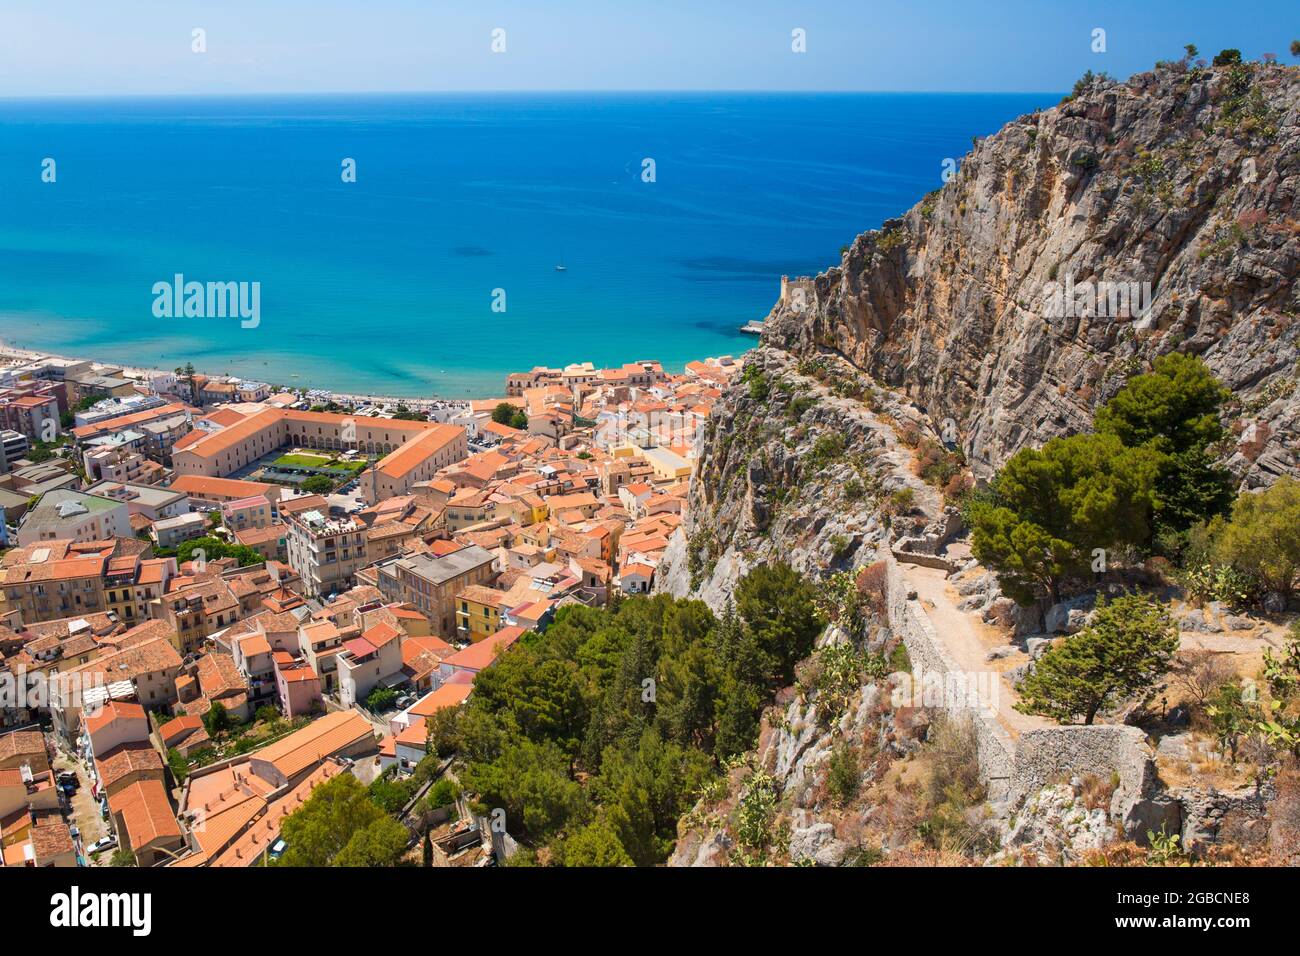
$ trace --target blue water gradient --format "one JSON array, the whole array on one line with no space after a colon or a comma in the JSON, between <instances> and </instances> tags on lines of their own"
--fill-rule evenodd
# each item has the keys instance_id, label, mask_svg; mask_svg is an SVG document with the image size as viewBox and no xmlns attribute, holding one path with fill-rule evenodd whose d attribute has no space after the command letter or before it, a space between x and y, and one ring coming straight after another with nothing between
<instances>
[{"instance_id":1,"label":"blue water gradient","mask_svg":"<svg viewBox=\"0 0 1300 956\"><path fill-rule=\"evenodd\" d=\"M814 273L839 260L839 248L940 185L943 161L1017 116L1056 102L1059 94L492 94L61 100L0 100L0 336L10 343L138 365L226 371L273 382L398 395L499 395L506 371L585 360L603 364L653 357L674 368L691 359L742 351L754 343L735 329L767 313L782 274ZM154 318L152 286L177 274L199 281L261 282L261 322L243 329L237 318ZM342 159L356 159L357 182L341 181ZM57 183L40 181L44 158L57 162ZM656 182L642 182L644 159L654 159ZM505 289L506 312L492 311L495 289Z\"/></svg>"}]
</instances>

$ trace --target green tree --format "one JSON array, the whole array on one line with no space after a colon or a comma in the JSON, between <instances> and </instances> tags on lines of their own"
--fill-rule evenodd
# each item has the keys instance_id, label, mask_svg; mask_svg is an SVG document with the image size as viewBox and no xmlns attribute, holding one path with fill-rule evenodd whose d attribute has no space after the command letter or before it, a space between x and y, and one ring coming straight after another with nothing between
<instances>
[{"instance_id":1,"label":"green tree","mask_svg":"<svg viewBox=\"0 0 1300 956\"><path fill-rule=\"evenodd\" d=\"M511 421L517 410L516 406L512 403L503 401L496 405L491 414L491 418L495 423L503 425L510 425Z\"/></svg>"},{"instance_id":2,"label":"green tree","mask_svg":"<svg viewBox=\"0 0 1300 956\"><path fill-rule=\"evenodd\" d=\"M191 401L197 401L198 396L195 387L195 380L196 372L192 363L187 362L185 366L176 368L175 373L181 380L187 383L188 389L188 396Z\"/></svg>"},{"instance_id":3,"label":"green tree","mask_svg":"<svg viewBox=\"0 0 1300 956\"><path fill-rule=\"evenodd\" d=\"M1181 353L1170 353L1155 359L1152 372L1134 377L1096 414L1095 425L1098 433L1115 435L1127 446L1148 448L1162 455L1156 487L1155 522L1181 532L1196 522L1227 511L1234 495L1231 473L1217 466L1206 449L1226 435L1219 416L1231 393L1212 373L1201 359Z\"/></svg>"},{"instance_id":4,"label":"green tree","mask_svg":"<svg viewBox=\"0 0 1300 956\"><path fill-rule=\"evenodd\" d=\"M1042 449L1024 449L1011 458L993 480L991 498L974 503L970 509L973 550L977 558L998 572L1004 590L1022 604L1029 604L1042 593L1057 602L1066 577L1083 573L1090 567L1093 550L1143 543L1148 539L1160 458L1157 452L1144 448L1126 448L1115 435L1084 434L1050 440Z\"/></svg>"},{"instance_id":5,"label":"green tree","mask_svg":"<svg viewBox=\"0 0 1300 956\"><path fill-rule=\"evenodd\" d=\"M1227 521L1219 520L1212 524L1210 532L1214 540L1214 554L1218 560L1259 581L1263 588L1289 597L1295 589L1297 576L1300 572L1300 482L1285 476L1262 492L1244 494L1238 497Z\"/></svg>"},{"instance_id":6,"label":"green tree","mask_svg":"<svg viewBox=\"0 0 1300 956\"><path fill-rule=\"evenodd\" d=\"M660 863L668 856L676 839L677 821L689 807L706 780L712 775L712 761L703 753L663 739L654 728L646 728L635 747L627 746L606 751L599 774L592 782L593 795L601 806L618 810L609 817L623 847L636 865L651 866Z\"/></svg>"},{"instance_id":7,"label":"green tree","mask_svg":"<svg viewBox=\"0 0 1300 956\"><path fill-rule=\"evenodd\" d=\"M334 480L328 476L324 475L311 475L300 483L300 488L305 492L324 495L332 492L334 485Z\"/></svg>"},{"instance_id":8,"label":"green tree","mask_svg":"<svg viewBox=\"0 0 1300 956\"><path fill-rule=\"evenodd\" d=\"M1204 448L1222 438L1224 430L1218 416L1223 404L1230 396L1229 390L1216 379L1201 359L1182 353L1171 353L1156 358L1151 372L1133 377L1095 416L1096 430L1101 433L1114 434L1127 446L1152 445L1163 451L1170 452L1190 448Z\"/></svg>"},{"instance_id":9,"label":"green tree","mask_svg":"<svg viewBox=\"0 0 1300 956\"><path fill-rule=\"evenodd\" d=\"M391 771L381 775L372 781L368 789L371 799L388 814L396 816L410 800L413 794L413 787L410 780L397 781Z\"/></svg>"},{"instance_id":10,"label":"green tree","mask_svg":"<svg viewBox=\"0 0 1300 956\"><path fill-rule=\"evenodd\" d=\"M450 757L460 749L459 728L461 708L446 707L437 711L426 719L428 751L440 758Z\"/></svg>"},{"instance_id":11,"label":"green tree","mask_svg":"<svg viewBox=\"0 0 1300 956\"><path fill-rule=\"evenodd\" d=\"M168 750L167 754L168 766L171 771L176 785L179 786L183 784L188 775L188 760L174 747Z\"/></svg>"},{"instance_id":12,"label":"green tree","mask_svg":"<svg viewBox=\"0 0 1300 956\"><path fill-rule=\"evenodd\" d=\"M366 699L366 708L373 712L380 712L393 705L398 695L396 690L392 688L377 688L370 692Z\"/></svg>"},{"instance_id":13,"label":"green tree","mask_svg":"<svg viewBox=\"0 0 1300 956\"><path fill-rule=\"evenodd\" d=\"M1045 652L1018 688L1021 698L1015 707L1024 713L1045 715L1064 723L1079 718L1090 725L1099 712L1125 698L1151 687L1168 670L1179 643L1167 607L1141 594L1129 594L1108 602L1100 598L1092 622L1077 634L1068 637Z\"/></svg>"},{"instance_id":14,"label":"green tree","mask_svg":"<svg viewBox=\"0 0 1300 956\"><path fill-rule=\"evenodd\" d=\"M196 557L195 552L202 550L205 561L210 561L228 557L234 558L241 567L262 562L263 558L253 549L243 545L233 545L215 537L206 536L186 541L179 545L176 552L178 563L187 563Z\"/></svg>"},{"instance_id":15,"label":"green tree","mask_svg":"<svg viewBox=\"0 0 1300 956\"><path fill-rule=\"evenodd\" d=\"M543 841L556 833L571 819L581 814L584 804L581 786L570 777L570 758L553 742L535 743L525 737L505 742L497 758L487 763L471 763L462 774L462 781L467 788L478 795L478 803L485 810L504 809L507 829L511 834Z\"/></svg>"},{"instance_id":16,"label":"green tree","mask_svg":"<svg viewBox=\"0 0 1300 956\"><path fill-rule=\"evenodd\" d=\"M393 419L398 420L427 421L427 415L411 409L403 403L399 403L394 410Z\"/></svg>"},{"instance_id":17,"label":"green tree","mask_svg":"<svg viewBox=\"0 0 1300 956\"><path fill-rule=\"evenodd\" d=\"M1221 66L1241 64L1242 60L1242 56L1240 50L1235 48L1225 48L1213 58L1212 65L1217 67Z\"/></svg>"},{"instance_id":18,"label":"green tree","mask_svg":"<svg viewBox=\"0 0 1300 956\"><path fill-rule=\"evenodd\" d=\"M218 701L213 701L206 715L202 718L206 730L210 737L215 738L230 729L233 725L233 721L226 707Z\"/></svg>"},{"instance_id":19,"label":"green tree","mask_svg":"<svg viewBox=\"0 0 1300 956\"><path fill-rule=\"evenodd\" d=\"M528 416L523 410L517 410L512 415L508 423L510 427L520 430L527 430L528 426Z\"/></svg>"},{"instance_id":20,"label":"green tree","mask_svg":"<svg viewBox=\"0 0 1300 956\"><path fill-rule=\"evenodd\" d=\"M742 578L735 591L736 610L749 632L753 635L758 652L764 656L768 682L781 686L793 683L795 665L811 652L813 643L824 624L816 608L816 591L810 583L783 561L757 566Z\"/></svg>"},{"instance_id":21,"label":"green tree","mask_svg":"<svg viewBox=\"0 0 1300 956\"><path fill-rule=\"evenodd\" d=\"M371 799L365 787L350 774L340 774L318 786L302 806L284 820L281 833L288 847L278 861L280 866L395 866L405 852L409 837L405 827L392 818Z\"/></svg>"},{"instance_id":22,"label":"green tree","mask_svg":"<svg viewBox=\"0 0 1300 956\"><path fill-rule=\"evenodd\" d=\"M135 867L138 865L134 854L128 847L119 847L112 854L109 866L117 868Z\"/></svg>"},{"instance_id":23,"label":"green tree","mask_svg":"<svg viewBox=\"0 0 1300 956\"><path fill-rule=\"evenodd\" d=\"M633 861L620 842L616 828L609 820L607 814L599 814L596 820L582 827L562 842L561 863L569 867L614 867L633 866Z\"/></svg>"}]
</instances>

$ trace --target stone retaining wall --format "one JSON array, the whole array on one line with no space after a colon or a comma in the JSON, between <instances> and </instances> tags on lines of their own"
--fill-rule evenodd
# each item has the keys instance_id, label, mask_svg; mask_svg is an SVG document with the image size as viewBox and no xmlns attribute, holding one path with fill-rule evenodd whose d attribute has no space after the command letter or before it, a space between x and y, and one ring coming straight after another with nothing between
<instances>
[{"instance_id":1,"label":"stone retaining wall","mask_svg":"<svg viewBox=\"0 0 1300 956\"><path fill-rule=\"evenodd\" d=\"M1111 812L1131 836L1143 837L1147 828L1157 829L1167 810L1157 794L1159 788L1153 754L1139 728L1114 725L1049 727L1025 732L1015 741L995 716L961 706L944 709L961 719L970 719L976 732L981 776L994 802L1009 801L1015 806L1027 795L1051 783L1066 781L1073 776L1091 774L1107 781L1117 777ZM948 674L960 673L941 642L929 618L905 580L893 553L886 555L887 616L891 630L901 637L915 669Z\"/></svg>"},{"instance_id":2,"label":"stone retaining wall","mask_svg":"<svg viewBox=\"0 0 1300 956\"><path fill-rule=\"evenodd\" d=\"M887 613L891 631L900 636L906 648L915 673L919 669L944 675L961 673L949 656L927 615L909 588L892 553L885 558L887 569ZM970 719L975 731L978 748L981 780L987 785L991 801L1002 801L1011 796L1015 748L1013 741L994 715L988 715L966 706L958 706L944 709L959 719Z\"/></svg>"},{"instance_id":3,"label":"stone retaining wall","mask_svg":"<svg viewBox=\"0 0 1300 956\"><path fill-rule=\"evenodd\" d=\"M903 548L895 547L891 552L894 558L900 561L930 568L942 570L951 575L960 569L959 565L947 558L927 553L911 551Z\"/></svg>"}]
</instances>

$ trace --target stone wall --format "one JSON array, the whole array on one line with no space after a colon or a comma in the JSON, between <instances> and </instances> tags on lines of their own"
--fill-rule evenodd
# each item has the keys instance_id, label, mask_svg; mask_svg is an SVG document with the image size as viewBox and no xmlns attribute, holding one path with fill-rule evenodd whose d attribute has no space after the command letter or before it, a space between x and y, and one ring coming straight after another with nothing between
<instances>
[{"instance_id":1,"label":"stone wall","mask_svg":"<svg viewBox=\"0 0 1300 956\"><path fill-rule=\"evenodd\" d=\"M971 720L977 735L981 777L993 802L1008 801L1013 808L1029 795L1052 783L1068 781L1069 777L1091 774L1106 780L1118 778L1110 812L1130 836L1142 839L1147 829L1159 830L1160 824L1169 818L1169 801L1158 793L1160 789L1152 753L1142 732L1135 727L1112 725L1052 727L1025 732L1015 741L996 717L964 706L949 710L955 717ZM914 667L945 674L959 672L938 637L929 618L908 585L893 554L887 554L886 560L887 615L892 632L901 637Z\"/></svg>"},{"instance_id":2,"label":"stone wall","mask_svg":"<svg viewBox=\"0 0 1300 956\"><path fill-rule=\"evenodd\" d=\"M1122 725L1070 725L1027 731L1017 741L1012 797L1016 802L1050 784L1064 782L1075 776L1093 775L1116 785L1110 808L1112 818L1121 824L1128 835L1143 839L1148 828L1158 831L1167 816L1167 801L1157 800L1160 788L1152 753L1140 728Z\"/></svg>"},{"instance_id":3,"label":"stone wall","mask_svg":"<svg viewBox=\"0 0 1300 956\"><path fill-rule=\"evenodd\" d=\"M920 552L914 552L900 547L892 548L893 557L901 561L944 571L951 574L959 570L960 566L954 562L941 556Z\"/></svg>"},{"instance_id":4,"label":"stone wall","mask_svg":"<svg viewBox=\"0 0 1300 956\"><path fill-rule=\"evenodd\" d=\"M907 649L914 673L918 670L945 675L960 673L935 632L930 620L908 586L893 555L885 556L887 571L887 613L891 631L900 636ZM957 719L970 720L975 731L978 747L981 779L987 787L991 801L1000 802L1011 796L1015 746L1009 735L994 715L988 715L967 706L943 707Z\"/></svg>"}]
</instances>

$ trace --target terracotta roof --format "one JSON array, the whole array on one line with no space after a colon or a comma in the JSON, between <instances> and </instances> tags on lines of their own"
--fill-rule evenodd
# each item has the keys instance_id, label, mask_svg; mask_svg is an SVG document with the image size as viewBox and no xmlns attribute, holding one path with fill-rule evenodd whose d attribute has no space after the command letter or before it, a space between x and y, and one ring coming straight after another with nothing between
<instances>
[{"instance_id":1,"label":"terracotta roof","mask_svg":"<svg viewBox=\"0 0 1300 956\"><path fill-rule=\"evenodd\" d=\"M43 734L38 731L26 731L20 730L0 736L0 760L6 760L17 756L46 755L46 749Z\"/></svg>"},{"instance_id":2,"label":"terracotta roof","mask_svg":"<svg viewBox=\"0 0 1300 956\"><path fill-rule=\"evenodd\" d=\"M491 664L498 654L516 641L525 632L519 626L510 626L500 630L481 641L473 644L445 659L444 664L460 669L479 671Z\"/></svg>"},{"instance_id":3,"label":"terracotta roof","mask_svg":"<svg viewBox=\"0 0 1300 956\"><path fill-rule=\"evenodd\" d=\"M106 790L111 790L115 783L134 772L141 771L156 771L160 778L163 767L162 759L156 750L147 742L128 742L115 747L96 759L96 767L101 783Z\"/></svg>"},{"instance_id":4,"label":"terracotta roof","mask_svg":"<svg viewBox=\"0 0 1300 956\"><path fill-rule=\"evenodd\" d=\"M43 861L51 861L60 856L65 856L74 853L75 849L69 826L58 819L46 818L30 829L29 834L38 865L43 865Z\"/></svg>"},{"instance_id":5,"label":"terracotta roof","mask_svg":"<svg viewBox=\"0 0 1300 956\"><path fill-rule=\"evenodd\" d=\"M137 850L158 839L180 839L182 835L161 780L150 779L134 783L109 798L110 810L115 814L120 814L128 835L131 846Z\"/></svg>"},{"instance_id":6,"label":"terracotta roof","mask_svg":"<svg viewBox=\"0 0 1300 956\"><path fill-rule=\"evenodd\" d=\"M381 648L393 640L401 637L404 632L386 621L380 621L364 631L362 637L375 649Z\"/></svg>"},{"instance_id":7,"label":"terracotta roof","mask_svg":"<svg viewBox=\"0 0 1300 956\"><path fill-rule=\"evenodd\" d=\"M409 708L409 714L418 717L427 717L445 708L458 706L466 700L470 695L472 687L463 685L444 684L423 698Z\"/></svg>"},{"instance_id":8,"label":"terracotta roof","mask_svg":"<svg viewBox=\"0 0 1300 956\"><path fill-rule=\"evenodd\" d=\"M370 723L357 712L349 710L330 713L314 721L303 728L253 753L250 758L272 764L285 778L292 778L312 765L338 753L367 738L373 739L374 731Z\"/></svg>"},{"instance_id":9,"label":"terracotta roof","mask_svg":"<svg viewBox=\"0 0 1300 956\"><path fill-rule=\"evenodd\" d=\"M226 497L243 498L264 493L276 487L270 484L223 478L217 478L194 475L180 475L175 478L170 486L171 490L203 497L206 493Z\"/></svg>"},{"instance_id":10,"label":"terracotta roof","mask_svg":"<svg viewBox=\"0 0 1300 956\"><path fill-rule=\"evenodd\" d=\"M144 708L137 703L110 700L99 711L95 716L88 716L85 721L86 727L92 735L117 720L146 720Z\"/></svg>"},{"instance_id":11,"label":"terracotta roof","mask_svg":"<svg viewBox=\"0 0 1300 956\"><path fill-rule=\"evenodd\" d=\"M445 425L424 426L429 430L407 442L378 463L378 470L392 478L402 478L413 469L448 445L458 440L465 432L460 426Z\"/></svg>"},{"instance_id":12,"label":"terracotta roof","mask_svg":"<svg viewBox=\"0 0 1300 956\"><path fill-rule=\"evenodd\" d=\"M165 746L170 747L182 741L200 730L205 730L202 719L198 716L184 715L173 719L161 725L158 729L158 733Z\"/></svg>"}]
</instances>

